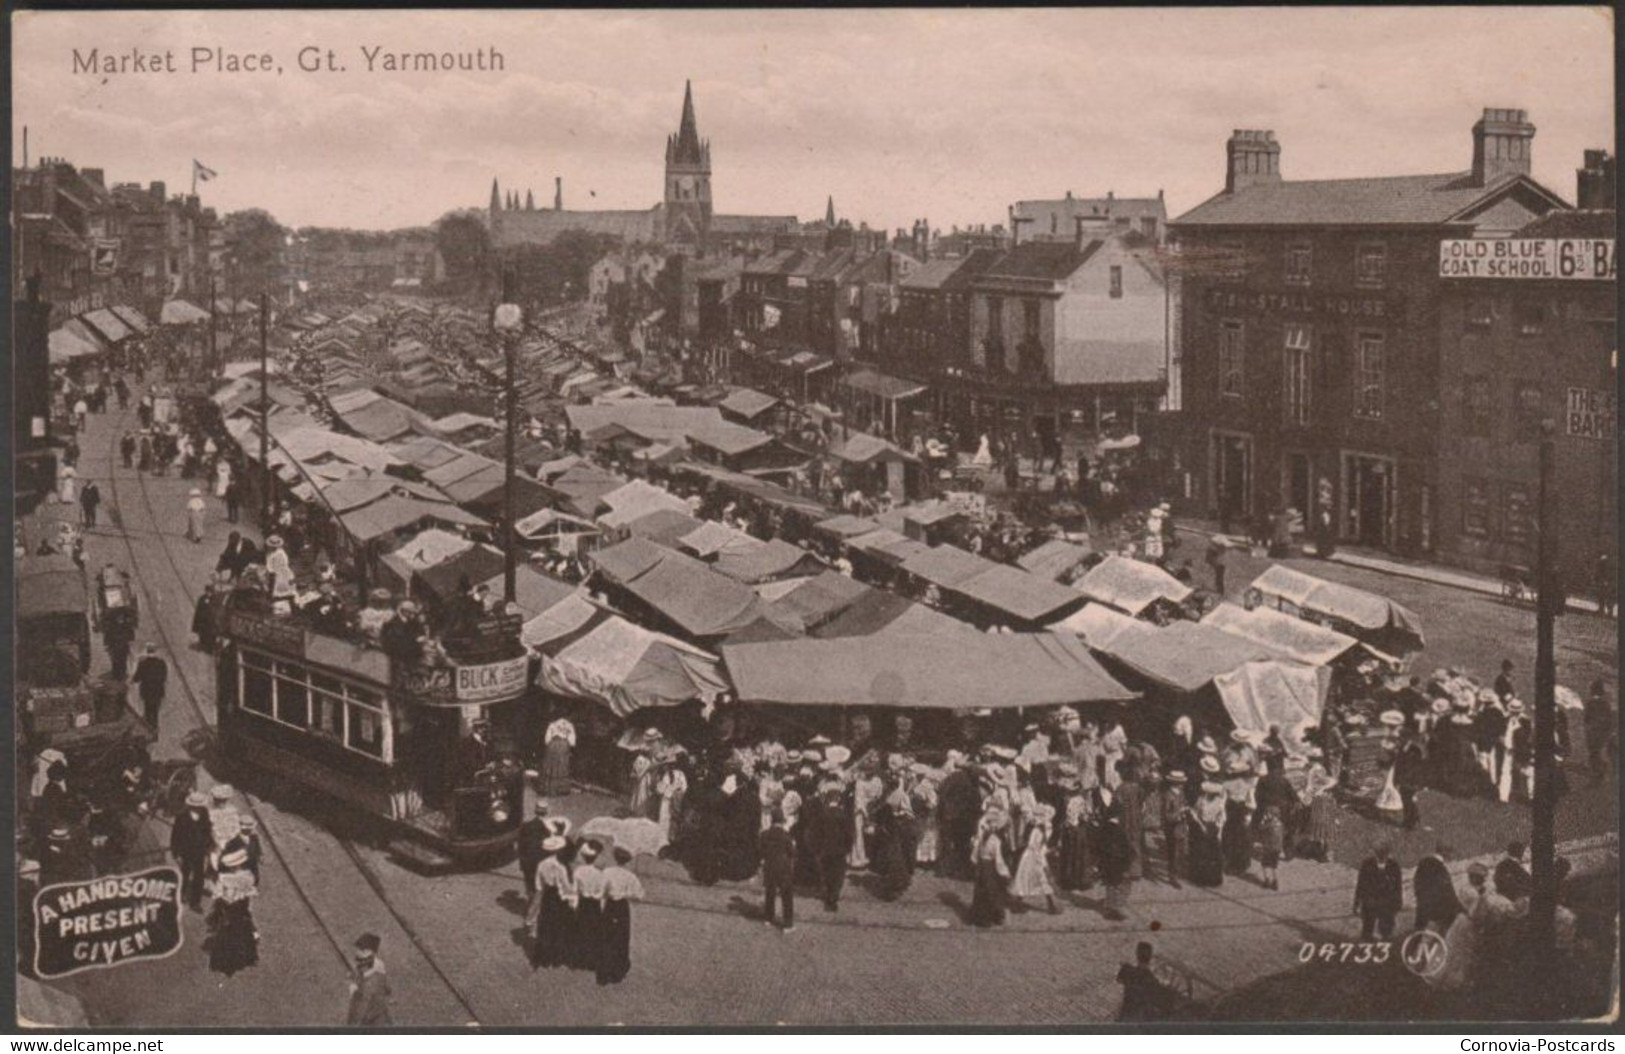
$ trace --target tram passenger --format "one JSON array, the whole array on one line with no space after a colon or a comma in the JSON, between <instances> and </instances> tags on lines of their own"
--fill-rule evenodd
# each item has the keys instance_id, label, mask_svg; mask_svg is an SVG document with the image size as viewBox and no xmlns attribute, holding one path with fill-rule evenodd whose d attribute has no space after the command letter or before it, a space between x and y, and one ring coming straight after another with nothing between
<instances>
[{"instance_id":1,"label":"tram passenger","mask_svg":"<svg viewBox=\"0 0 1625 1054\"><path fill-rule=\"evenodd\" d=\"M367 606L358 614L357 621L358 627L362 634L375 644L381 642L383 628L395 615L390 605L392 598L390 591L384 588L374 588L369 595Z\"/></svg>"}]
</instances>

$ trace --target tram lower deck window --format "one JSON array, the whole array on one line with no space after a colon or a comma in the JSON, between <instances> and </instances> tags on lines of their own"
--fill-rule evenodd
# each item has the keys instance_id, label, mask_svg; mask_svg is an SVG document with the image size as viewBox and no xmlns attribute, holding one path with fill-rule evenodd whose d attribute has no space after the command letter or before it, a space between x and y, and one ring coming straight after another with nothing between
<instances>
[{"instance_id":1,"label":"tram lower deck window","mask_svg":"<svg viewBox=\"0 0 1625 1054\"><path fill-rule=\"evenodd\" d=\"M351 704L348 708L348 732L347 745L358 751L382 758L384 752L383 727L383 716L375 711Z\"/></svg>"},{"instance_id":2,"label":"tram lower deck window","mask_svg":"<svg viewBox=\"0 0 1625 1054\"><path fill-rule=\"evenodd\" d=\"M272 679L269 672L270 662L264 657L249 651L241 653L241 673L242 679L241 704L244 709L266 716L271 716L273 711L273 692Z\"/></svg>"},{"instance_id":3,"label":"tram lower deck window","mask_svg":"<svg viewBox=\"0 0 1625 1054\"><path fill-rule=\"evenodd\" d=\"M310 725L309 692L305 682L305 670L287 663L278 662L276 666L276 716L279 721L302 728Z\"/></svg>"}]
</instances>

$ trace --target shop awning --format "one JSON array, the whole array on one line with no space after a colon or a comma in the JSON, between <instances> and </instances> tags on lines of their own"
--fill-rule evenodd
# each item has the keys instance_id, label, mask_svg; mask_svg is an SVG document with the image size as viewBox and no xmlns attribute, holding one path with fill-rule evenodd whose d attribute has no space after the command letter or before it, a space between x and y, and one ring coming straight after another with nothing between
<instances>
[{"instance_id":1,"label":"shop awning","mask_svg":"<svg viewBox=\"0 0 1625 1054\"><path fill-rule=\"evenodd\" d=\"M1055 634L980 634L903 636L888 634L879 636L775 641L723 645L723 659L741 701L762 704L951 709L1032 707L1132 699L1135 695L1108 675L1079 641Z\"/></svg>"},{"instance_id":2,"label":"shop awning","mask_svg":"<svg viewBox=\"0 0 1625 1054\"><path fill-rule=\"evenodd\" d=\"M81 320L88 324L99 334L110 343L117 343L133 335L133 330L109 310L105 308L91 311L81 316Z\"/></svg>"},{"instance_id":3,"label":"shop awning","mask_svg":"<svg viewBox=\"0 0 1625 1054\"><path fill-rule=\"evenodd\" d=\"M1226 711L1238 729L1267 734L1272 726L1280 730L1290 750L1305 747L1304 732L1307 726L1319 725L1332 673L1326 666L1314 667L1285 662L1251 662L1213 679Z\"/></svg>"},{"instance_id":4,"label":"shop awning","mask_svg":"<svg viewBox=\"0 0 1625 1054\"><path fill-rule=\"evenodd\" d=\"M109 309L136 333L145 334L150 328L150 322L138 309L127 305L114 305Z\"/></svg>"},{"instance_id":5,"label":"shop awning","mask_svg":"<svg viewBox=\"0 0 1625 1054\"><path fill-rule=\"evenodd\" d=\"M1287 601L1304 610L1331 617L1368 631L1394 630L1413 636L1419 649L1425 643L1420 618L1406 607L1386 598L1354 587L1327 581L1282 565L1273 565L1250 584L1265 596Z\"/></svg>"},{"instance_id":6,"label":"shop awning","mask_svg":"<svg viewBox=\"0 0 1625 1054\"><path fill-rule=\"evenodd\" d=\"M62 365L75 359L99 354L100 348L90 340L62 327L50 332L48 336L48 357L51 365Z\"/></svg>"},{"instance_id":7,"label":"shop awning","mask_svg":"<svg viewBox=\"0 0 1625 1054\"><path fill-rule=\"evenodd\" d=\"M927 391L927 386L911 381L893 377L871 370L859 370L841 379L841 385L889 401L895 401L921 394Z\"/></svg>"},{"instance_id":8,"label":"shop awning","mask_svg":"<svg viewBox=\"0 0 1625 1054\"><path fill-rule=\"evenodd\" d=\"M1104 645L1091 645L1095 650L1111 657L1148 679L1166 687L1185 693L1198 691L1223 673L1228 673L1249 662L1278 660L1282 656L1274 650L1214 628L1190 621L1177 621L1148 633L1121 633Z\"/></svg>"},{"instance_id":9,"label":"shop awning","mask_svg":"<svg viewBox=\"0 0 1625 1054\"><path fill-rule=\"evenodd\" d=\"M1176 603L1184 602L1193 590L1156 565L1111 554L1075 583L1074 588L1090 598L1110 605L1136 616L1157 599L1164 599Z\"/></svg>"}]
</instances>

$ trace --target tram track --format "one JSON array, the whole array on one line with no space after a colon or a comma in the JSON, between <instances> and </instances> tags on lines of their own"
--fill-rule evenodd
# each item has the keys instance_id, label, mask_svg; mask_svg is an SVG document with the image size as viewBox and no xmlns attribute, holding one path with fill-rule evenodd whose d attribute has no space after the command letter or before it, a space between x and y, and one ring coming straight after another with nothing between
<instances>
[{"instance_id":1,"label":"tram track","mask_svg":"<svg viewBox=\"0 0 1625 1054\"><path fill-rule=\"evenodd\" d=\"M423 961L467 1015L469 1024L478 1026L479 1018L470 997L449 975L390 896L379 875L350 838L326 831L364 882L370 893L402 932ZM186 646L178 647L159 614L158 599L162 595L144 573L131 533L117 470L117 443L130 414L124 411L119 424L110 431L107 474L113 506L119 517L119 534L129 558L130 572L146 599L155 632L172 658L185 654ZM295 896L322 933L347 972L351 964L348 944L338 936L318 908L307 886L299 879L269 820L246 792L238 792L261 830L263 844L271 850ZM136 471L135 480L155 544L161 551L177 587L178 597L186 600L185 612L194 610L196 601L165 538L144 475ZM172 661L189 710L197 722L193 730L213 736L215 726L184 663Z\"/></svg>"}]
</instances>

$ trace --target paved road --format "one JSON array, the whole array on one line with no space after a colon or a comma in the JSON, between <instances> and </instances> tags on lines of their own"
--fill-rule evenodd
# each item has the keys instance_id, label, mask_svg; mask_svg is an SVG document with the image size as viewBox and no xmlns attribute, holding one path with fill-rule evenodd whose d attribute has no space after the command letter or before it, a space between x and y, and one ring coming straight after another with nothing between
<instances>
[{"instance_id":1,"label":"paved road","mask_svg":"<svg viewBox=\"0 0 1625 1054\"><path fill-rule=\"evenodd\" d=\"M262 931L262 963L228 980L207 970L200 918L187 919L187 946L170 959L65 981L98 1024L284 1026L341 1022L345 995L340 953L362 929L382 934L398 1023L428 1025L744 1024L771 1021L811 1024L954 1023L1060 1025L1110 1019L1120 996L1113 977L1138 940L1149 938L1190 976L1198 995L1209 995L1292 967L1302 942L1349 936L1352 874L1346 866L1293 863L1282 867L1280 893L1234 879L1215 892L1142 881L1127 921L1107 922L1090 894L1068 899L1060 916L1016 914L1005 929L978 933L959 921L969 887L924 876L900 903L882 904L856 884L835 917L804 901L798 931L782 935L754 918L759 889L752 884L698 888L668 863L643 864L650 896L634 913L634 973L620 986L601 988L586 974L529 971L518 944L521 908L515 868L429 879L404 871L373 849L352 845L310 817L255 796L251 803L273 842L256 916ZM212 663L187 645L192 599L212 566L227 530L219 504L211 499L209 539L197 546L183 538L186 480L137 476L108 460L124 418L116 413L92 418L80 475L98 477L115 522L89 538L92 567L110 559L135 571L143 593L143 639L156 639L177 666L177 688L162 718L160 753L207 750L197 731L213 719ZM1517 615L1477 598L1431 595L1404 599L1429 620L1430 652L1462 642L1490 655L1500 646L1473 633L1529 635L1509 621ZM1462 625L1434 615L1461 604ZM1612 813L1577 825L1614 827ZM1566 621L1564 647L1592 647L1575 643Z\"/></svg>"}]
</instances>

